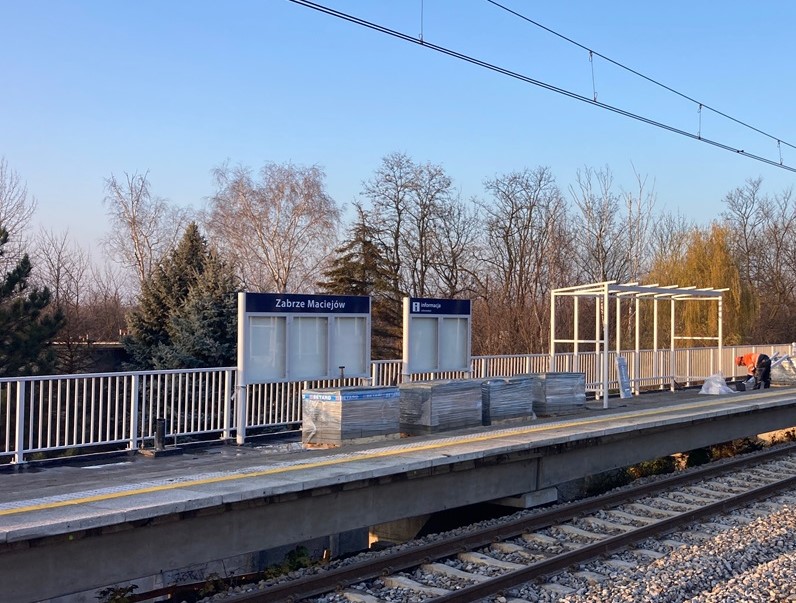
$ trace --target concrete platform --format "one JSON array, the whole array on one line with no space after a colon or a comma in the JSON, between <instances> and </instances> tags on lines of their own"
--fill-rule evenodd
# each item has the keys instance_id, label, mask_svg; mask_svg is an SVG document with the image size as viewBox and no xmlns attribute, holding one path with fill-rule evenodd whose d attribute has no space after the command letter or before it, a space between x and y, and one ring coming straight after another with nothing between
<instances>
[{"instance_id":1,"label":"concrete platform","mask_svg":"<svg viewBox=\"0 0 796 603\"><path fill-rule=\"evenodd\" d=\"M697 391L647 394L631 399L611 399L611 408L602 410L602 402L589 402L583 412L563 418L544 418L521 426L491 427L327 450L302 450L298 444L225 446L185 451L181 456L150 458L132 454L109 462L67 465L0 474L0 580L12 590L4 594L6 601L36 601L235 555L267 549L464 505L546 491L565 481L680 451L796 425L796 388L778 388L720 396L699 395Z\"/></svg>"}]
</instances>

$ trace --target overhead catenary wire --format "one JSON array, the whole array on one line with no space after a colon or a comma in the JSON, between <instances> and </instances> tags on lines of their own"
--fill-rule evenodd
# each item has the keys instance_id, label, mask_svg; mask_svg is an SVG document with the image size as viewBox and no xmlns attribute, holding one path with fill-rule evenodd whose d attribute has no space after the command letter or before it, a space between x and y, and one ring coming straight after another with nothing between
<instances>
[{"instance_id":1,"label":"overhead catenary wire","mask_svg":"<svg viewBox=\"0 0 796 603\"><path fill-rule=\"evenodd\" d=\"M718 141L703 137L676 127L579 94L465 54L404 33L331 8L309 0L290 0L291 2L352 23L446 55L515 79L618 114L716 147L758 161L796 173L796 168L746 151Z\"/></svg>"},{"instance_id":2,"label":"overhead catenary wire","mask_svg":"<svg viewBox=\"0 0 796 603\"><path fill-rule=\"evenodd\" d=\"M729 115L689 96L651 77L647 76L632 68L606 56L514 10L509 8L495 0L484 0L487 2L503 10L580 48L589 52L591 62L592 56L596 56L651 83L695 104L699 105L700 113L703 108L773 140L778 144L782 143L789 147L796 149L794 145L782 140L777 137Z\"/></svg>"}]
</instances>

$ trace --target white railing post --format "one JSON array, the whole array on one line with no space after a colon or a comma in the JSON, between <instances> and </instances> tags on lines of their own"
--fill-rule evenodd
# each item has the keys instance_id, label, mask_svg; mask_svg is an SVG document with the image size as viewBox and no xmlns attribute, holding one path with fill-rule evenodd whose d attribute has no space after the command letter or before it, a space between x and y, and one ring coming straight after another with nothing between
<instances>
[{"instance_id":1,"label":"white railing post","mask_svg":"<svg viewBox=\"0 0 796 603\"><path fill-rule=\"evenodd\" d=\"M246 418L247 414L246 410L247 394L247 386L238 382L236 389L236 442L239 446L245 444L246 430ZM241 380L241 374L239 371L238 375L238 379Z\"/></svg>"},{"instance_id":2,"label":"white railing post","mask_svg":"<svg viewBox=\"0 0 796 603\"><path fill-rule=\"evenodd\" d=\"M692 348L686 348L686 369L687 377L686 382L687 386L691 386L692 368Z\"/></svg>"},{"instance_id":3,"label":"white railing post","mask_svg":"<svg viewBox=\"0 0 796 603\"><path fill-rule=\"evenodd\" d=\"M231 408L232 386L232 370L228 368L225 372L224 399L222 429L222 440L231 440L232 413Z\"/></svg>"},{"instance_id":4,"label":"white railing post","mask_svg":"<svg viewBox=\"0 0 796 603\"><path fill-rule=\"evenodd\" d=\"M24 463L24 441L25 409L25 381L20 380L16 382L17 387L16 404L15 446L13 459L13 463L18 464Z\"/></svg>"},{"instance_id":5,"label":"white railing post","mask_svg":"<svg viewBox=\"0 0 796 603\"><path fill-rule=\"evenodd\" d=\"M139 423L138 419L139 403L140 381L141 375L134 373L132 376L130 405L129 404L130 414L130 437L129 450L137 450L139 441Z\"/></svg>"}]
</instances>

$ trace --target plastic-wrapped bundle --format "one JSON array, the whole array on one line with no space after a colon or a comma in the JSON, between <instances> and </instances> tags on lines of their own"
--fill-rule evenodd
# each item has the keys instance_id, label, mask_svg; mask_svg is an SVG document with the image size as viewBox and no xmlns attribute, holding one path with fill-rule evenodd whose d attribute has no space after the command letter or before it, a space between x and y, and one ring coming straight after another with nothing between
<instances>
[{"instance_id":1,"label":"plastic-wrapped bundle","mask_svg":"<svg viewBox=\"0 0 796 603\"><path fill-rule=\"evenodd\" d=\"M421 434L482 425L482 409L481 380L458 380L456 381L443 381L408 383L400 384L400 421L401 431L411 434Z\"/></svg>"},{"instance_id":2,"label":"plastic-wrapped bundle","mask_svg":"<svg viewBox=\"0 0 796 603\"><path fill-rule=\"evenodd\" d=\"M397 387L351 387L339 388L305 390L302 394L302 441L306 444L318 444L339 445L369 439L399 437L399 393Z\"/></svg>"},{"instance_id":3,"label":"plastic-wrapped bundle","mask_svg":"<svg viewBox=\"0 0 796 603\"><path fill-rule=\"evenodd\" d=\"M535 374L531 376L533 380L533 410L539 415L563 414L577 411L585 407L585 373L574 373L557 372Z\"/></svg>"},{"instance_id":4,"label":"plastic-wrapped bundle","mask_svg":"<svg viewBox=\"0 0 796 603\"><path fill-rule=\"evenodd\" d=\"M532 407L533 381L529 378L495 378L482 382L482 421L484 425L512 421L517 422L536 418Z\"/></svg>"},{"instance_id":5,"label":"plastic-wrapped bundle","mask_svg":"<svg viewBox=\"0 0 796 603\"><path fill-rule=\"evenodd\" d=\"M773 358L770 377L772 384L795 385L796 383L796 364L790 356Z\"/></svg>"}]
</instances>

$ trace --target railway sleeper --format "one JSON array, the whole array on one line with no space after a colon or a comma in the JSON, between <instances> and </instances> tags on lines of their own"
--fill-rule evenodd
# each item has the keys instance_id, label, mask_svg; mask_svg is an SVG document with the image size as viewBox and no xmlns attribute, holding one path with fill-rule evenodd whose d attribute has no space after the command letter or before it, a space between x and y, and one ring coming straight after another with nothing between
<instances>
[{"instance_id":1,"label":"railway sleeper","mask_svg":"<svg viewBox=\"0 0 796 603\"><path fill-rule=\"evenodd\" d=\"M394 575L382 578L383 583L389 588L397 588L410 590L419 594L434 596L441 596L452 592L447 589L429 586L416 581L405 576Z\"/></svg>"},{"instance_id":2,"label":"railway sleeper","mask_svg":"<svg viewBox=\"0 0 796 603\"><path fill-rule=\"evenodd\" d=\"M619 510L609 510L605 514L625 520L633 524L650 525L657 523L659 519L641 515L632 514Z\"/></svg>"},{"instance_id":3,"label":"railway sleeper","mask_svg":"<svg viewBox=\"0 0 796 603\"><path fill-rule=\"evenodd\" d=\"M357 590L346 590L341 593L346 599L352 603L382 603L380 599L366 593L361 592Z\"/></svg>"},{"instance_id":4,"label":"railway sleeper","mask_svg":"<svg viewBox=\"0 0 796 603\"><path fill-rule=\"evenodd\" d=\"M457 557L463 562L470 563L503 569L513 571L527 567L526 565L501 560L473 551L461 553Z\"/></svg>"},{"instance_id":5,"label":"railway sleeper","mask_svg":"<svg viewBox=\"0 0 796 603\"><path fill-rule=\"evenodd\" d=\"M449 566L442 563L429 563L421 566L421 569L426 572L444 575L448 577L477 583L489 581L491 578L487 576L463 571Z\"/></svg>"},{"instance_id":6,"label":"railway sleeper","mask_svg":"<svg viewBox=\"0 0 796 603\"><path fill-rule=\"evenodd\" d=\"M594 517L588 517L581 520L584 523L603 529L615 532L627 532L632 531L636 528L631 525L617 523Z\"/></svg>"},{"instance_id":7,"label":"railway sleeper","mask_svg":"<svg viewBox=\"0 0 796 603\"><path fill-rule=\"evenodd\" d=\"M516 555L525 559L532 563L538 561L549 558L552 555L548 553L537 551L531 551L523 546L507 542L497 542L490 545L490 549L504 555Z\"/></svg>"}]
</instances>

